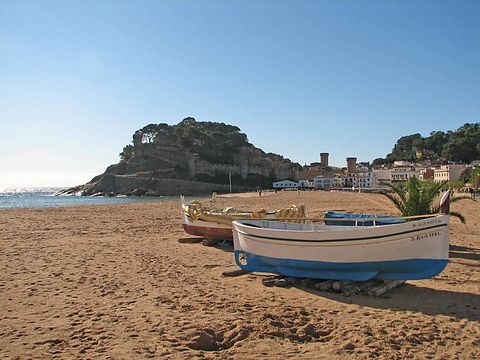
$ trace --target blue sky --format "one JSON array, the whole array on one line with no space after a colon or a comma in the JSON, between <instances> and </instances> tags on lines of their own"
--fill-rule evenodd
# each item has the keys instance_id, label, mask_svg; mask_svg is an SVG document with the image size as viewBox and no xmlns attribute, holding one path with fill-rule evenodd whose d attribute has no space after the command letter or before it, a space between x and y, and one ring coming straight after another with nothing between
<instances>
[{"instance_id":1,"label":"blue sky","mask_svg":"<svg viewBox=\"0 0 480 360\"><path fill-rule=\"evenodd\" d=\"M0 186L62 186L83 183L119 159L118 154L130 141L134 131L149 123L176 123L189 115L201 120L224 122L239 126L253 144L269 152L278 153L303 164L318 161L320 152L330 152L330 164L344 166L346 156L356 156L360 162L386 156L399 137L418 132L425 136L434 130L454 130L467 122L480 122L480 1L125 1L70 1L2 0L0 6Z\"/></svg>"}]
</instances>

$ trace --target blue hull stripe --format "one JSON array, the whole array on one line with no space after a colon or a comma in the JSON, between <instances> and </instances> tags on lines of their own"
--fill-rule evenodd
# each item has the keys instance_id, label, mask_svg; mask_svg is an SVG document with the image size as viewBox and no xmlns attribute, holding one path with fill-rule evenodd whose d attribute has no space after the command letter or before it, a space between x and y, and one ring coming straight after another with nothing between
<instances>
[{"instance_id":1,"label":"blue hull stripe","mask_svg":"<svg viewBox=\"0 0 480 360\"><path fill-rule=\"evenodd\" d=\"M446 224L437 225L419 229L415 229L391 234L364 237L360 238L344 238L323 240L305 239L301 239L281 238L266 236L259 235L247 233L237 228L234 230L244 235L256 238L270 240L276 240L290 242L303 242L318 243L331 242L354 241L358 241L375 239L391 237L401 235L417 232L421 232L440 227L445 227L448 225ZM248 223L242 225L250 226Z\"/></svg>"},{"instance_id":2,"label":"blue hull stripe","mask_svg":"<svg viewBox=\"0 0 480 360\"><path fill-rule=\"evenodd\" d=\"M302 260L286 259L281 259L257 255L249 253L239 250L235 250L235 259L238 266L246 271L275 273L287 276L304 278L323 279L344 280L363 281L371 279L392 280L414 280L430 278L440 273L447 265L448 259L417 259L385 261L345 263Z\"/></svg>"}]
</instances>

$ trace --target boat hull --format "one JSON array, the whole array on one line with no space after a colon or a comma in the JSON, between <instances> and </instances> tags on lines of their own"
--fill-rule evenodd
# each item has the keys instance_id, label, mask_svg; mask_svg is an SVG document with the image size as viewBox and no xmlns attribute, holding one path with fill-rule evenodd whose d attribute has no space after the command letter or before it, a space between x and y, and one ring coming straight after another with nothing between
<instances>
[{"instance_id":1,"label":"boat hull","mask_svg":"<svg viewBox=\"0 0 480 360\"><path fill-rule=\"evenodd\" d=\"M372 262L355 262L351 263L333 262L311 261L288 259L282 259L265 256L257 255L235 249L235 259L238 266L245 270L253 272L259 272L276 273L286 276L303 278L322 279L364 281L372 279L391 280L416 280L430 278L440 273L446 266L449 260L443 259L421 259L399 260ZM245 255L246 260L242 260Z\"/></svg>"},{"instance_id":2,"label":"boat hull","mask_svg":"<svg viewBox=\"0 0 480 360\"><path fill-rule=\"evenodd\" d=\"M305 210L303 206L296 206L294 205L289 208L277 210L279 211L268 212L263 209L257 212L253 212L238 210L231 212L232 208L228 208L223 210L215 209L217 214L208 213L209 210L205 211L205 217L201 218L197 215L192 216L188 208L183 197L181 197L182 207L182 219L184 231L191 235L203 237L207 239L233 242L233 232L232 223L235 219L250 218L255 218L276 219L277 216L284 217L292 217L294 221L301 222L305 215ZM197 203L196 206L201 205Z\"/></svg>"},{"instance_id":3,"label":"boat hull","mask_svg":"<svg viewBox=\"0 0 480 360\"><path fill-rule=\"evenodd\" d=\"M216 240L233 241L233 236L232 227L222 224L218 224L210 222L198 220L194 221L190 220L186 215L183 215L184 219L183 224L183 228L185 232L191 235L203 237L210 240Z\"/></svg>"},{"instance_id":4,"label":"boat hull","mask_svg":"<svg viewBox=\"0 0 480 360\"><path fill-rule=\"evenodd\" d=\"M287 276L307 278L362 281L371 279L394 280L414 280L430 278L438 274L446 267L448 260L448 216L441 216L426 220L407 222L402 224L361 227L317 226L309 230L307 225L284 225L285 229L267 229L270 222L258 221L246 221L234 222L234 245L235 259L238 266L247 271L275 273ZM273 225L279 227L283 225Z\"/></svg>"},{"instance_id":5,"label":"boat hull","mask_svg":"<svg viewBox=\"0 0 480 360\"><path fill-rule=\"evenodd\" d=\"M233 242L233 236L232 229L219 228L213 227L203 227L191 225L183 224L184 231L191 235L205 237L203 238L214 240L223 240Z\"/></svg>"}]
</instances>

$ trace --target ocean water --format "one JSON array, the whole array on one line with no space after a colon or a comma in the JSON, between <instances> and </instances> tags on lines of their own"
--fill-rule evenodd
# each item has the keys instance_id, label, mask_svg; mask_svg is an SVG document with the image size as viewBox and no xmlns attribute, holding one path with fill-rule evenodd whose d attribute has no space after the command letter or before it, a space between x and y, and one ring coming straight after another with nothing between
<instances>
[{"instance_id":1,"label":"ocean water","mask_svg":"<svg viewBox=\"0 0 480 360\"><path fill-rule=\"evenodd\" d=\"M177 197L168 196L164 197L97 197L75 196L54 196L57 192L65 188L7 188L5 189L0 189L0 210L12 208L34 208L57 207L67 206L90 205L113 204L120 204L136 202L155 202L180 199Z\"/></svg>"}]
</instances>

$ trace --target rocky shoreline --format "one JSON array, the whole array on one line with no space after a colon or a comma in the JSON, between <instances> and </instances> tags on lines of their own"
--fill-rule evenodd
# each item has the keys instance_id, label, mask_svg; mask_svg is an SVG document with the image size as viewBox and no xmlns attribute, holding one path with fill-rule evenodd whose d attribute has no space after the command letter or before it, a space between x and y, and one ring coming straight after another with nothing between
<instances>
[{"instance_id":1,"label":"rocky shoreline","mask_svg":"<svg viewBox=\"0 0 480 360\"><path fill-rule=\"evenodd\" d=\"M198 195L207 195L213 192L229 192L230 188L229 185L204 182L199 181L170 178L161 178L136 175L125 175L103 174L96 177L86 184L73 187L63 190L56 194L58 196L72 195L77 196L107 196L111 197L116 196L174 196L182 194L187 196ZM239 186L233 186L232 191L237 192L244 191L246 188Z\"/></svg>"}]
</instances>

